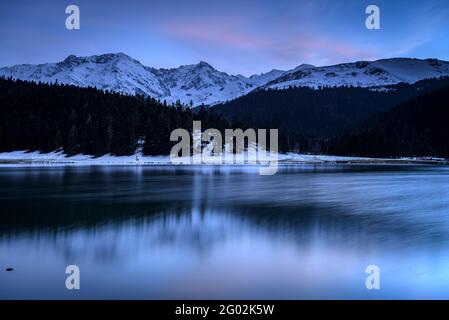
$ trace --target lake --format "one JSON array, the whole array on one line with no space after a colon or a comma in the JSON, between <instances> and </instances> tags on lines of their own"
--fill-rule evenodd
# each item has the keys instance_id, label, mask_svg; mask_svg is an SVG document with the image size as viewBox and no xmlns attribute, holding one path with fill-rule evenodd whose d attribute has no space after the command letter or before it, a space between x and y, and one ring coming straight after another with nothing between
<instances>
[{"instance_id":1,"label":"lake","mask_svg":"<svg viewBox=\"0 0 449 320\"><path fill-rule=\"evenodd\" d=\"M148 166L18 167L0 167L0 299L373 299L388 299L449 298L449 168L442 166L390 165L327 165L282 165L275 176L259 176L258 168L245 166L196 167ZM368 290L365 286L367 265L377 265L380 269L380 290ZM67 265L77 265L80 270L80 290L66 290Z\"/></svg>"}]
</instances>

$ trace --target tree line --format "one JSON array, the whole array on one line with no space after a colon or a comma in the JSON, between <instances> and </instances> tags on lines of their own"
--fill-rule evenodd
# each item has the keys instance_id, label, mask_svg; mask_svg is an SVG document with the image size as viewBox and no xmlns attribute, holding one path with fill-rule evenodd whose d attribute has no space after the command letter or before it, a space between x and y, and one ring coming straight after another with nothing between
<instances>
[{"instance_id":1,"label":"tree line","mask_svg":"<svg viewBox=\"0 0 449 320\"><path fill-rule=\"evenodd\" d=\"M449 85L406 102L405 102L373 117L370 122L354 128L350 131L328 142L329 152L333 154L366 156L371 157L420 157L427 156L449 158Z\"/></svg>"},{"instance_id":2,"label":"tree line","mask_svg":"<svg viewBox=\"0 0 449 320\"><path fill-rule=\"evenodd\" d=\"M292 87L284 89L269 89L257 90L231 101L212 107L214 111L222 115L227 119L247 119L252 127L263 127L267 123L271 123L283 133L283 150L314 153L331 154L338 150L333 145L341 138L349 133L362 129L376 122L377 116L396 106L444 87L449 86L449 77L436 79L427 79L411 84L403 83L375 88L347 87L321 87L317 88L301 87ZM345 152L350 152L351 144L348 140Z\"/></svg>"},{"instance_id":3,"label":"tree line","mask_svg":"<svg viewBox=\"0 0 449 320\"><path fill-rule=\"evenodd\" d=\"M140 95L135 96L103 91L92 87L84 88L61 84L49 84L7 79L0 79L0 151L28 150L46 152L60 150L69 155L82 153L97 156L107 154L118 155L133 155L140 147L144 155L168 155L175 142L170 142L170 133L177 128L183 128L191 132L193 120L200 120L204 129L215 128L221 131L223 135L226 128L248 128L248 122L240 119L228 120L208 108L204 107L194 110L177 102L173 105Z\"/></svg>"},{"instance_id":4,"label":"tree line","mask_svg":"<svg viewBox=\"0 0 449 320\"><path fill-rule=\"evenodd\" d=\"M0 151L26 150L48 152L56 150L62 150L69 155L81 153L99 156L106 154L118 155L132 155L140 145L145 155L160 155L169 154L173 142L169 139L171 131L177 128L184 128L191 131L194 115L191 110L180 105L170 106L148 97L124 95L110 92L106 92L93 88L81 88L74 86L58 84L46 84L0 78ZM209 126L225 127L227 123L220 116L203 112L194 116Z\"/></svg>"},{"instance_id":5,"label":"tree line","mask_svg":"<svg viewBox=\"0 0 449 320\"><path fill-rule=\"evenodd\" d=\"M82 153L97 156L107 154L118 155L131 155L140 149L146 155L168 155L175 142L170 142L170 133L177 128L183 128L192 133L192 120L201 120L203 129L216 128L224 135L225 128L279 129L279 151L286 151L369 156L449 156L447 144L448 133L445 122L448 117L449 78L425 80L412 85L402 84L386 87L380 90L347 87L335 88L291 88L284 90L267 90L257 91L219 106L210 108L203 107L192 109L179 103L172 105L139 95L133 96L103 91L92 87L84 88L60 84L47 84L0 78L0 152L22 150L47 152L60 150L69 155Z\"/></svg>"}]
</instances>

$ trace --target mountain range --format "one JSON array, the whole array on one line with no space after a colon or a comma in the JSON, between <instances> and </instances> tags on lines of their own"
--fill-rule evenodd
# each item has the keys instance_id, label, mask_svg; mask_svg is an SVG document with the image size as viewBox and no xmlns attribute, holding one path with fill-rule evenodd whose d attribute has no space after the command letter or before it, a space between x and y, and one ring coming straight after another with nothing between
<instances>
[{"instance_id":1,"label":"mountain range","mask_svg":"<svg viewBox=\"0 0 449 320\"><path fill-rule=\"evenodd\" d=\"M170 104L178 101L183 104L193 106L217 104L243 96L254 90L285 89L292 87L307 87L316 88L325 86L332 87L350 86L361 87L381 87L399 83L414 83L420 80L445 76L449 76L449 62L435 59L425 59L397 58L372 61L361 61L321 67L303 64L291 70L284 71L275 69L266 73L246 77L242 75L231 75L217 70L204 61L194 64L169 69L149 67L123 53L114 53L81 57L71 55L60 62L35 65L25 64L0 68L0 76L37 82L70 84L81 87L95 87L99 89L133 95L138 94L152 97Z\"/></svg>"}]
</instances>

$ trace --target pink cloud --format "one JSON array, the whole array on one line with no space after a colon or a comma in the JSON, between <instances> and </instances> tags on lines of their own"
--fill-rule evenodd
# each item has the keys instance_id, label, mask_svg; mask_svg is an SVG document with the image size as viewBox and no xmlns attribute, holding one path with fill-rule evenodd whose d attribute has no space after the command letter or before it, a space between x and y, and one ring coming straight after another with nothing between
<instances>
[{"instance_id":1,"label":"pink cloud","mask_svg":"<svg viewBox=\"0 0 449 320\"><path fill-rule=\"evenodd\" d=\"M219 46L225 46L243 49L250 49L261 48L268 45L267 40L254 34L250 34L242 31L240 28L235 27L240 23L234 19L229 19L219 22L194 23L190 22L186 23L172 22L165 25L166 31L175 36L181 39L194 42L204 43L208 45Z\"/></svg>"},{"instance_id":2,"label":"pink cloud","mask_svg":"<svg viewBox=\"0 0 449 320\"><path fill-rule=\"evenodd\" d=\"M290 61L300 59L306 60L305 63L311 63L315 60L327 64L337 63L342 61L361 60L367 60L372 59L376 56L370 52L351 45L343 41L332 40L316 35L307 35L303 34L285 39L281 42L276 44L271 52L278 57Z\"/></svg>"},{"instance_id":3,"label":"pink cloud","mask_svg":"<svg viewBox=\"0 0 449 320\"><path fill-rule=\"evenodd\" d=\"M264 59L274 66L292 67L302 63L321 64L331 64L345 61L373 59L375 54L346 42L328 38L309 32L296 32L289 30L276 30L269 32L251 29L244 20L235 18L204 20L194 23L190 21L186 23L175 21L165 23L164 28L168 34L188 43L198 51L202 48L211 48L217 50L217 56L222 50L228 54L234 50L236 55L245 53L259 59ZM235 59L232 55L227 59Z\"/></svg>"}]
</instances>

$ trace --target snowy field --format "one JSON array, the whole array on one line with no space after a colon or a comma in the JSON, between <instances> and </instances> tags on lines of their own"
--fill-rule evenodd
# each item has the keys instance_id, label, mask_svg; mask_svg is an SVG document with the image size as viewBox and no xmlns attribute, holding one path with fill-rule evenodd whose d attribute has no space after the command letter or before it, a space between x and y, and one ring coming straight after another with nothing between
<instances>
[{"instance_id":1,"label":"snowy field","mask_svg":"<svg viewBox=\"0 0 449 320\"><path fill-rule=\"evenodd\" d=\"M170 160L170 156L144 156L140 153L129 156L117 156L105 155L100 157L96 157L81 154L68 157L62 152L41 153L36 151L32 152L26 151L14 151L8 152L0 153L0 166L33 166L74 165L78 166L83 165L175 165ZM374 163L379 164L383 163L388 164L392 164L396 163L401 164L409 163L424 164L449 164L448 159L425 157L427 158L405 158L391 159L335 156L301 154L291 153L279 154L277 156L279 163L355 163L365 164ZM182 164L189 164L191 159L186 157Z\"/></svg>"}]
</instances>

